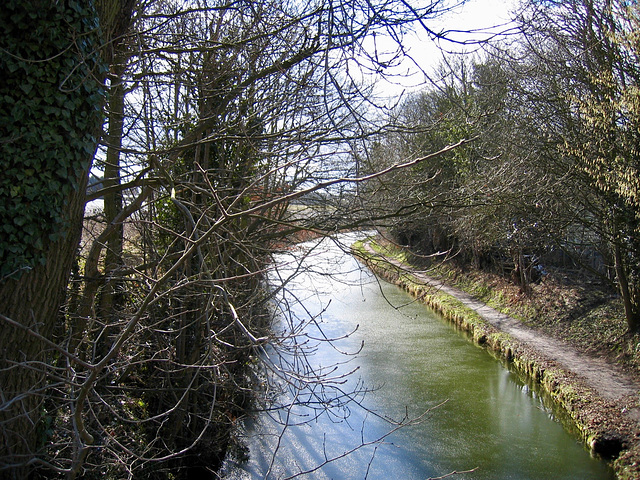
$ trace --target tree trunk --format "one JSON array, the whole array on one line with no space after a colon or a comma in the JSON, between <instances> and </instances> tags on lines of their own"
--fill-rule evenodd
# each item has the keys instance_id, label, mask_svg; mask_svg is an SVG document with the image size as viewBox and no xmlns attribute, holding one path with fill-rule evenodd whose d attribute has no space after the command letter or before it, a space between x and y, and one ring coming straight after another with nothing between
<instances>
[{"instance_id":1,"label":"tree trunk","mask_svg":"<svg viewBox=\"0 0 640 480\"><path fill-rule=\"evenodd\" d=\"M108 123L107 147L104 174L103 187L108 190L104 196L104 207L105 221L107 226L114 222L123 209L123 200L122 191L119 187L121 182L120 161L124 123L124 108L125 92L123 83L123 76L126 64L126 55L117 55L110 76ZM122 302L122 282L118 280L118 271L122 266L124 230L122 221L118 221L106 242L104 270L104 285L101 293L98 317L105 323L105 330L100 336L99 344L97 348L99 354L105 354L110 344L111 331L116 327L117 314L115 311Z\"/></svg>"},{"instance_id":2,"label":"tree trunk","mask_svg":"<svg viewBox=\"0 0 640 480\"><path fill-rule=\"evenodd\" d=\"M124 112L124 87L122 83L122 77L124 70L124 63L114 65L112 74L108 76L110 80L109 109L109 128L107 138L107 148L103 184L104 188L114 188L104 194L104 210L106 223L111 224L123 209L122 191L118 188L120 184L120 152L122 144ZM107 240L105 264L105 273L107 277L122 265L123 240L123 224L119 223Z\"/></svg>"},{"instance_id":3,"label":"tree trunk","mask_svg":"<svg viewBox=\"0 0 640 480\"><path fill-rule=\"evenodd\" d=\"M615 268L619 292L620 292L623 302L628 329L630 333L640 333L640 316L637 307L634 303L629 284L627 274L624 267L623 260L623 253L619 242L615 242L614 247L614 254Z\"/></svg>"},{"instance_id":4,"label":"tree trunk","mask_svg":"<svg viewBox=\"0 0 640 480\"><path fill-rule=\"evenodd\" d=\"M3 334L0 338L0 468L3 478L26 479L46 455L47 432L43 426L56 415L67 412L64 400L59 397L68 368L64 340L60 335L64 324L61 308L81 233L88 173L102 122L102 74L104 63L110 64L111 48L115 48L128 28L135 0L103 0L99 1L101 29L96 28L97 13L92 2L37 2L40 9L16 0L3 3L2 22L10 27L0 37L5 54L0 61L4 68L3 95L22 108L12 124L2 117L3 133L10 138L0 143L0 166L15 177L16 194L11 200L30 214L20 219L18 236L4 238L3 253L16 251L41 252L31 263L20 257L16 260L23 273L18 277L0 277L0 322ZM26 162L33 163L30 178L15 175L15 171L26 170ZM25 231L38 241L29 245L23 240ZM38 209L29 210L34 202L25 192L38 199ZM12 68L6 68L5 62L14 62ZM35 84L35 88L13 88ZM49 216L32 214L43 211ZM58 391L52 396L53 383ZM59 22L60 14L66 22Z\"/></svg>"},{"instance_id":5,"label":"tree trunk","mask_svg":"<svg viewBox=\"0 0 640 480\"><path fill-rule=\"evenodd\" d=\"M80 188L68 197L68 219L70 227L65 237L49 246L45 265L37 266L18 279L10 279L0 284L0 311L3 316L21 325L3 326L3 334L0 343L0 370L2 374L1 389L3 408L0 412L0 466L15 465L11 470L14 478L27 478L26 464L36 455L40 443L44 441L41 422L47 415L45 402L50 371L57 353L39 337L54 341L55 326L63 322L58 312L65 298L65 290L81 232L85 193L88 171L79 173L78 181Z\"/></svg>"}]
</instances>

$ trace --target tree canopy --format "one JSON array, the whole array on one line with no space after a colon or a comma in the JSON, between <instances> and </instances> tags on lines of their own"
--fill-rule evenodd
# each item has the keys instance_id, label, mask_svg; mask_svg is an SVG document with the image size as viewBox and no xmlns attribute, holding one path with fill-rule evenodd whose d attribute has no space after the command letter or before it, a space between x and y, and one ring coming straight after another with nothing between
<instances>
[{"instance_id":1,"label":"tree canopy","mask_svg":"<svg viewBox=\"0 0 640 480\"><path fill-rule=\"evenodd\" d=\"M435 146L462 138L476 138L470 146L404 173L396 181L382 180L372 189L372 205L378 205L381 192L411 192L393 200L386 197L382 202L398 211L412 212L407 217L395 217L387 226L398 241L423 254L455 255L462 263L470 260L480 267L512 271L514 280L526 291L536 267L543 258L548 267L567 258L615 286L623 300L629 332L637 332L640 327L638 312L638 209L636 193L638 187L637 122L638 56L636 26L639 13L637 6L622 2L578 0L569 2L526 2L520 16L521 34L501 43L496 43L472 60L458 54L444 60L432 88L405 101L395 114L401 124L409 124L414 130L380 137L372 169L388 161L392 151L404 156L417 156ZM409 191L398 187L398 183L411 185Z\"/></svg>"}]
</instances>

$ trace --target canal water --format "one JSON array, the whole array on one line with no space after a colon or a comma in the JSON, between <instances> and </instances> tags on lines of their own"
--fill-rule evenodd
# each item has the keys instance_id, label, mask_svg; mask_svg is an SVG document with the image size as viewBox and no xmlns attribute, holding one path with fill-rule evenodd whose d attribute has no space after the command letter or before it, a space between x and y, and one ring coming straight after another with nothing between
<instances>
[{"instance_id":1,"label":"canal water","mask_svg":"<svg viewBox=\"0 0 640 480\"><path fill-rule=\"evenodd\" d=\"M279 257L273 284L290 277L287 288L278 294L280 343L266 353L272 368L261 376L267 397L262 410L244 421L237 436L248 448L248 460L229 459L225 472L228 480L251 479L427 479L463 471L447 479L612 479L616 477L605 462L591 457L585 447L568 432L545 396L482 348L475 345L446 321L395 286L379 280L343 250L355 237L341 236L341 246L328 240Z\"/></svg>"}]
</instances>

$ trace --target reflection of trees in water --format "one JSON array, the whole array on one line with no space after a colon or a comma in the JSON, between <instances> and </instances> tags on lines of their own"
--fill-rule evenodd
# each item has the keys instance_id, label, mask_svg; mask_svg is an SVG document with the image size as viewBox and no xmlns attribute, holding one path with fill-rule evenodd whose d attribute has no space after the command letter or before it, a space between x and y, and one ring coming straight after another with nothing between
<instances>
[{"instance_id":1,"label":"reflection of trees in water","mask_svg":"<svg viewBox=\"0 0 640 480\"><path fill-rule=\"evenodd\" d=\"M352 339L358 328L346 328L335 316L335 302L352 301L350 292L361 289L364 282L373 282L370 272L364 270L348 253L349 246L359 235L340 235L334 239L309 242L292 253L279 255L270 277L274 285L286 285L273 297L274 327L279 341L270 343L264 350L265 361L257 365L254 374L263 396L257 400L254 411L241 429L251 447L249 471L254 475L293 478L314 473L322 478L334 471L344 476L343 466L331 467L333 463L355 454L359 455L356 465L370 465L379 446L401 428L419 423L429 411L416 418L405 417L396 419L381 415L367 406L366 398L371 389L358 375L359 368L356 359L364 345ZM227 465L231 478L243 471L242 460L246 460L244 449L237 458L231 456ZM352 432L332 439L337 433L336 424ZM371 418L376 418L376 427L370 431ZM319 431L331 436L323 440ZM361 435L353 434L353 430L361 431Z\"/></svg>"}]
</instances>

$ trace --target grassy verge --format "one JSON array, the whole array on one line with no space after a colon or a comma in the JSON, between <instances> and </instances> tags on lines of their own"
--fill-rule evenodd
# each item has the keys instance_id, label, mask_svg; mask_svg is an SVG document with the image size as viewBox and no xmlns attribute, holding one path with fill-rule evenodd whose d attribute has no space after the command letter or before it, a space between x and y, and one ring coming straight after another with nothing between
<instances>
[{"instance_id":1,"label":"grassy verge","mask_svg":"<svg viewBox=\"0 0 640 480\"><path fill-rule=\"evenodd\" d=\"M587 386L576 380L574 376L539 356L536 352L485 322L479 315L456 299L417 279L410 271L420 269L411 263L411 254L392 245L373 242L368 243L380 256L372 254L365 249L365 242L357 242L352 248L355 254L381 277L400 286L440 313L459 328L470 333L476 343L485 345L495 353L510 362L514 369L539 384L562 410L578 435L594 453L603 453L612 443L622 439L626 444L614 465L619 479L640 478L640 444L637 433L637 424L622 419L620 412L626 406L601 399ZM566 341L580 350L587 350L608 356L631 370L637 369L637 339L624 339L624 323L620 302L613 298L602 299L601 292L594 292L595 299L588 298L589 288L582 291L576 286L567 286L550 279L534 288L530 295L524 296L514 287L501 279L478 272L463 272L454 266L441 264L424 272L469 293L498 310ZM388 257L400 262L407 268L399 267L387 261ZM586 297L586 307L580 301ZM618 456L619 448L611 457Z\"/></svg>"},{"instance_id":2,"label":"grassy verge","mask_svg":"<svg viewBox=\"0 0 640 480\"><path fill-rule=\"evenodd\" d=\"M558 271L550 273L540 283L532 285L530 294L524 295L519 288L501 276L468 268L464 270L450 262L436 262L426 270L427 274L472 295L479 300L497 310L521 321L525 324L571 344L580 351L607 358L620 365L631 375L640 377L640 338L628 336L622 302L618 296L577 275L570 276ZM406 250L384 241L370 243L379 254L399 261L411 268L419 268L412 260L412 255Z\"/></svg>"}]
</instances>

